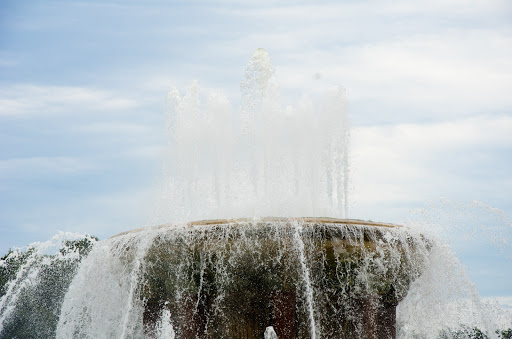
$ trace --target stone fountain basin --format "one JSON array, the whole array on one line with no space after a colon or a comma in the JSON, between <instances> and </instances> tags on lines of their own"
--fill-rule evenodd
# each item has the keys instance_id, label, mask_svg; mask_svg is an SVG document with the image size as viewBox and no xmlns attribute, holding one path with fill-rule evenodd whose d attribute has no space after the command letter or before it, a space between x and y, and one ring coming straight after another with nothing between
<instances>
[{"instance_id":1,"label":"stone fountain basin","mask_svg":"<svg viewBox=\"0 0 512 339\"><path fill-rule=\"evenodd\" d=\"M310 338L313 332L323 338L395 338L396 306L407 293L409 285L423 270L425 241L409 233L406 227L386 223L349 219L319 218L254 218L209 220L178 224L169 224L123 232L117 236L134 236L152 233L152 241L148 244L144 260L140 296L144 303L144 323L148 332L154 327L164 309L170 311L172 323L178 337L189 338L262 338L267 326L273 326L279 338Z\"/></svg>"}]
</instances>

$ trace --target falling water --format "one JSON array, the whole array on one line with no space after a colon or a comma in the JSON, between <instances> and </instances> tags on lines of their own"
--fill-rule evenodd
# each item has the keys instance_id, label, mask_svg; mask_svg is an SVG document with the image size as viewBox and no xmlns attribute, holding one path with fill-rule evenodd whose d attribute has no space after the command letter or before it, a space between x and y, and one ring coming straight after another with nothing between
<instances>
[{"instance_id":1,"label":"falling water","mask_svg":"<svg viewBox=\"0 0 512 339\"><path fill-rule=\"evenodd\" d=\"M74 276L80 262L88 253L97 239L84 235L65 233L59 233L48 241L40 243L33 243L23 249L18 249L11 252L0 261L0 270L2 279L9 278L0 289L0 338L12 338L53 337L66 291Z\"/></svg>"},{"instance_id":2,"label":"falling water","mask_svg":"<svg viewBox=\"0 0 512 339\"><path fill-rule=\"evenodd\" d=\"M140 278L140 273L144 265L144 256L153 239L150 233L146 237L136 238L131 235L107 240L100 242L81 265L79 270L68 290L61 311L56 334L57 338L73 338L78 332L87 338L98 338L102 337L123 338L143 337L142 323L139 318L144 307L142 301L138 297L138 290Z\"/></svg>"},{"instance_id":3,"label":"falling water","mask_svg":"<svg viewBox=\"0 0 512 339\"><path fill-rule=\"evenodd\" d=\"M306 299L307 303L308 315L310 326L310 333L312 339L316 339L317 335L317 331L314 314L314 308L313 292L311 284L310 273L308 266L306 262L304 247L304 243L302 239L302 234L303 230L301 222L293 222L294 228L294 240L297 246L299 254L299 258L298 258L300 265L302 274L302 278L304 282L306 293Z\"/></svg>"},{"instance_id":4,"label":"falling water","mask_svg":"<svg viewBox=\"0 0 512 339\"><path fill-rule=\"evenodd\" d=\"M156 325L155 338L156 339L175 339L175 332L171 322L171 315L169 310L168 309L164 309Z\"/></svg>"},{"instance_id":5,"label":"falling water","mask_svg":"<svg viewBox=\"0 0 512 339\"><path fill-rule=\"evenodd\" d=\"M270 326L266 328L264 335L264 339L277 339L277 336L274 330L273 326Z\"/></svg>"}]
</instances>

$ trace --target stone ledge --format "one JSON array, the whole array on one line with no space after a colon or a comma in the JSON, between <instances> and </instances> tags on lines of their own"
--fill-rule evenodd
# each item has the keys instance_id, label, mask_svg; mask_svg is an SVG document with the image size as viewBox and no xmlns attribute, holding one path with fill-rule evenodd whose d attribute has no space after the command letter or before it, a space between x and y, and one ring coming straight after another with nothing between
<instances>
[{"instance_id":1,"label":"stone ledge","mask_svg":"<svg viewBox=\"0 0 512 339\"><path fill-rule=\"evenodd\" d=\"M297 221L306 224L333 224L352 225L369 226L391 228L400 228L405 226L390 223L376 222L368 220L354 219L342 219L326 217L292 217L288 218L284 217L266 217L258 218L253 218L216 219L177 223L170 223L153 226L143 227L123 232L113 236L115 237L127 234L150 230L156 230L173 227L181 225L186 226L209 226L231 224L249 224L273 222L291 223Z\"/></svg>"}]
</instances>

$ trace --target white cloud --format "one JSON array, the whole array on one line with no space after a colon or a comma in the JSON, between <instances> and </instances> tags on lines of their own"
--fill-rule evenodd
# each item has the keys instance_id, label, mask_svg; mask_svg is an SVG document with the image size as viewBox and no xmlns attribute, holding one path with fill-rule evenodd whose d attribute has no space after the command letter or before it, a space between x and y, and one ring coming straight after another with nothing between
<instances>
[{"instance_id":1,"label":"white cloud","mask_svg":"<svg viewBox=\"0 0 512 339\"><path fill-rule=\"evenodd\" d=\"M417 118L424 120L430 118L435 120L495 112L502 112L512 109L512 97L508 94L512 86L512 33L497 19L512 9L505 1L462 0L436 1L404 1L385 3L374 1L343 3L324 3L313 5L299 2L283 4L265 3L255 8L244 6L234 8L223 8L219 11L229 17L243 18L248 22L239 32L223 39L215 39L207 44L209 54L241 57L248 56L256 47L263 47L271 53L283 89L299 91L334 83L342 85L348 89L354 106L366 115L383 115L394 121L413 121ZM312 76L318 73L322 75L321 81L313 81Z\"/></svg>"},{"instance_id":2,"label":"white cloud","mask_svg":"<svg viewBox=\"0 0 512 339\"><path fill-rule=\"evenodd\" d=\"M91 161L80 158L72 157L40 157L15 158L0 160L0 175L4 178L13 175L26 175L30 173L34 175L40 176L44 174L76 174L91 171L98 169L98 165Z\"/></svg>"},{"instance_id":3,"label":"white cloud","mask_svg":"<svg viewBox=\"0 0 512 339\"><path fill-rule=\"evenodd\" d=\"M435 199L441 196L461 195L467 198L482 199L508 195L499 193L509 192L511 182L494 177L499 173L508 176L506 170L492 167L500 156L491 152L496 149L512 149L512 117L488 117L483 116L459 120L427 124L402 124L386 126L357 127L352 131L353 143L353 168L352 173L354 192L352 199L363 205L373 204L376 208L383 203L396 206ZM468 174L474 170L484 172L489 177L483 181L476 180ZM504 166L512 167L512 163L508 162ZM483 153L487 158L481 159Z\"/></svg>"},{"instance_id":4,"label":"white cloud","mask_svg":"<svg viewBox=\"0 0 512 339\"><path fill-rule=\"evenodd\" d=\"M325 20L330 19L340 19L340 15L346 14L352 16L365 14L369 16L377 14L419 15L423 16L444 13L452 15L495 14L511 8L506 0L433 0L428 2L419 0L397 0L390 2L384 2L376 0L357 1L353 2L325 1L319 2L313 5L309 2L303 1L260 1L256 3L252 1L236 1L237 8L230 7L235 1L231 0L220 1L229 5L220 11L235 14L239 16L263 18L302 18L306 16L315 19Z\"/></svg>"},{"instance_id":5,"label":"white cloud","mask_svg":"<svg viewBox=\"0 0 512 339\"><path fill-rule=\"evenodd\" d=\"M417 123L401 124L386 126L356 127L353 134L357 140L358 145L365 147L372 147L376 145L380 148L395 149L393 148L407 149L409 153L417 153L417 149L433 151L444 151L462 148L483 147L512 147L512 116L478 116L462 119L426 124Z\"/></svg>"},{"instance_id":6,"label":"white cloud","mask_svg":"<svg viewBox=\"0 0 512 339\"><path fill-rule=\"evenodd\" d=\"M509 94L512 83L512 65L509 61L512 56L512 36L489 31L475 30L453 30L436 34L408 36L395 40L386 40L372 44L350 45L322 51L314 49L305 51L285 65L276 65L283 88L310 88L329 83L341 84L347 88L350 95L349 100L360 110L361 104L370 105L364 113L367 117L373 115L403 121L413 121L417 118L446 119L447 115L453 117L505 111L512 109L512 98ZM315 72L323 75L321 81L312 82L312 76Z\"/></svg>"},{"instance_id":7,"label":"white cloud","mask_svg":"<svg viewBox=\"0 0 512 339\"><path fill-rule=\"evenodd\" d=\"M144 134L148 134L152 131L150 127L139 123L123 122L115 122L117 123L109 122L100 122L98 123L93 123L85 125L80 126L79 130L90 133L113 134L121 134L133 136L138 135Z\"/></svg>"},{"instance_id":8,"label":"white cloud","mask_svg":"<svg viewBox=\"0 0 512 339\"><path fill-rule=\"evenodd\" d=\"M428 14L449 13L452 15L469 14L467 15L474 14L495 13L507 8L508 4L506 0L433 0L429 1L413 0L399 0L383 4L384 12L400 14Z\"/></svg>"},{"instance_id":9,"label":"white cloud","mask_svg":"<svg viewBox=\"0 0 512 339\"><path fill-rule=\"evenodd\" d=\"M0 88L0 116L54 115L55 114L72 114L78 111L111 110L121 110L135 107L138 103L132 99L117 95L106 91L87 88L77 87L40 86L25 84L11 86Z\"/></svg>"}]
</instances>

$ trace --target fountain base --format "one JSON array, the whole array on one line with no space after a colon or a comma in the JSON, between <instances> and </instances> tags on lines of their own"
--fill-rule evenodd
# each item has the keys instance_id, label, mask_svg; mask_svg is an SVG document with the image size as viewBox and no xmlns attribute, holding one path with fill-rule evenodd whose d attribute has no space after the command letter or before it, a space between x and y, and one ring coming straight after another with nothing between
<instances>
[{"instance_id":1,"label":"fountain base","mask_svg":"<svg viewBox=\"0 0 512 339\"><path fill-rule=\"evenodd\" d=\"M272 325L279 339L313 337L332 338L395 338L396 305L405 296L410 283L421 271L422 257L417 255L418 240L406 232L405 228L394 225L356 220L321 218L263 218L258 219L216 220L194 222L184 225L163 225L152 229L157 233L147 251L144 260L143 278L139 290L144 305L143 322L146 333L151 334L164 322L170 323L178 338L263 338L266 328ZM145 232L145 228L126 233Z\"/></svg>"}]
</instances>

